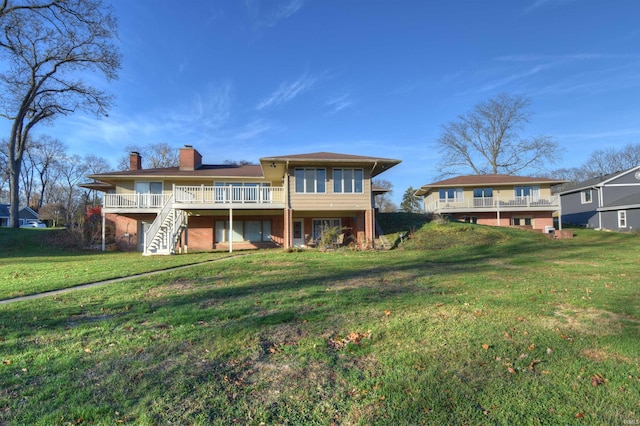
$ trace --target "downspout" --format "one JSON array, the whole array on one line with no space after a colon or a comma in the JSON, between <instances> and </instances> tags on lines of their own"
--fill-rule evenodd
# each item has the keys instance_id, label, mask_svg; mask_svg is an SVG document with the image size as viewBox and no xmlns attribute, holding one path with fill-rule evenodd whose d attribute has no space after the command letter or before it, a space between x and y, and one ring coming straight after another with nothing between
<instances>
[{"instance_id":1,"label":"downspout","mask_svg":"<svg viewBox=\"0 0 640 426\"><path fill-rule=\"evenodd\" d=\"M598 195L598 208L601 208L604 204L602 187L600 186L596 188ZM602 212L598 210L598 228L602 229L602 218L601 216Z\"/></svg>"}]
</instances>

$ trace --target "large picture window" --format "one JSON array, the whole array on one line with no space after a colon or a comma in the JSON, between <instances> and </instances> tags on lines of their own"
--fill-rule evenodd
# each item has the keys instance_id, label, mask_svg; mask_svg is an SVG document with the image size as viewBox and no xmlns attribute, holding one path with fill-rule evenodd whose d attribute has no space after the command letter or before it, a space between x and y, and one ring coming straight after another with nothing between
<instances>
[{"instance_id":1,"label":"large picture window","mask_svg":"<svg viewBox=\"0 0 640 426\"><path fill-rule=\"evenodd\" d=\"M341 229L341 219L337 218L326 218L324 219L313 219L313 238L316 242L321 239L324 232L331 228L336 228Z\"/></svg>"},{"instance_id":2,"label":"large picture window","mask_svg":"<svg viewBox=\"0 0 640 426\"><path fill-rule=\"evenodd\" d=\"M271 241L271 220L233 220L233 228L230 233L234 242L241 242L245 241L252 242L267 242ZM220 220L215 222L215 242L217 243L230 241L229 232L229 221L224 221Z\"/></svg>"},{"instance_id":3,"label":"large picture window","mask_svg":"<svg viewBox=\"0 0 640 426\"><path fill-rule=\"evenodd\" d=\"M295 184L295 193L326 193L326 188L325 184L326 176L326 170L318 168L297 168L294 170Z\"/></svg>"},{"instance_id":4,"label":"large picture window","mask_svg":"<svg viewBox=\"0 0 640 426\"><path fill-rule=\"evenodd\" d=\"M531 201L537 201L540 196L540 190L539 186L514 186L514 194L516 198L525 198L530 197Z\"/></svg>"},{"instance_id":5,"label":"large picture window","mask_svg":"<svg viewBox=\"0 0 640 426\"><path fill-rule=\"evenodd\" d=\"M446 188L439 190L439 200L442 202L454 202L463 200L463 188Z\"/></svg>"},{"instance_id":6,"label":"large picture window","mask_svg":"<svg viewBox=\"0 0 640 426\"><path fill-rule=\"evenodd\" d=\"M493 188L474 188L473 192L474 200L474 207L489 207L493 205Z\"/></svg>"},{"instance_id":7,"label":"large picture window","mask_svg":"<svg viewBox=\"0 0 640 426\"><path fill-rule=\"evenodd\" d=\"M363 193L363 179L364 174L362 169L333 169L333 189L334 193Z\"/></svg>"},{"instance_id":8,"label":"large picture window","mask_svg":"<svg viewBox=\"0 0 640 426\"><path fill-rule=\"evenodd\" d=\"M135 184L135 191L138 201L139 206L144 207L161 207L164 201L163 192L163 182L137 181Z\"/></svg>"}]
</instances>

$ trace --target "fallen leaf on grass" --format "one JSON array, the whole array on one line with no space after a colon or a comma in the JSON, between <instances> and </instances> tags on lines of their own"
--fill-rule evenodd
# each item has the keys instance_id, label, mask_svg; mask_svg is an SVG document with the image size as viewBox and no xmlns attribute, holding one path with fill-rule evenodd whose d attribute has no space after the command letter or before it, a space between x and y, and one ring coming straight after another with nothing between
<instances>
[{"instance_id":1,"label":"fallen leaf on grass","mask_svg":"<svg viewBox=\"0 0 640 426\"><path fill-rule=\"evenodd\" d=\"M350 343L359 344L363 338L371 338L371 332L362 333L360 332L351 332L348 337L342 338L338 337L330 339L329 338L328 345L336 349L341 349L345 346Z\"/></svg>"},{"instance_id":2,"label":"fallen leaf on grass","mask_svg":"<svg viewBox=\"0 0 640 426\"><path fill-rule=\"evenodd\" d=\"M9 365L13 362L11 360L7 359L3 361L3 364L5 365Z\"/></svg>"},{"instance_id":3,"label":"fallen leaf on grass","mask_svg":"<svg viewBox=\"0 0 640 426\"><path fill-rule=\"evenodd\" d=\"M574 416L579 419L583 419L585 416L585 414L583 413L578 413Z\"/></svg>"},{"instance_id":4,"label":"fallen leaf on grass","mask_svg":"<svg viewBox=\"0 0 640 426\"><path fill-rule=\"evenodd\" d=\"M488 350L489 349L489 345L487 344L483 344L482 347L484 350Z\"/></svg>"},{"instance_id":5,"label":"fallen leaf on grass","mask_svg":"<svg viewBox=\"0 0 640 426\"><path fill-rule=\"evenodd\" d=\"M92 353L91 349L87 347L87 348L84 349L84 352L87 353Z\"/></svg>"},{"instance_id":6,"label":"fallen leaf on grass","mask_svg":"<svg viewBox=\"0 0 640 426\"><path fill-rule=\"evenodd\" d=\"M385 310L384 312L385 316L389 316L391 313L391 311L389 310Z\"/></svg>"},{"instance_id":7,"label":"fallen leaf on grass","mask_svg":"<svg viewBox=\"0 0 640 426\"><path fill-rule=\"evenodd\" d=\"M532 361L529 366L528 368L532 373L535 369L535 365L541 362L541 360L540 359L536 359Z\"/></svg>"},{"instance_id":8,"label":"fallen leaf on grass","mask_svg":"<svg viewBox=\"0 0 640 426\"><path fill-rule=\"evenodd\" d=\"M513 368L512 367L508 367L507 370L508 372L512 374L516 374L516 370Z\"/></svg>"},{"instance_id":9,"label":"fallen leaf on grass","mask_svg":"<svg viewBox=\"0 0 640 426\"><path fill-rule=\"evenodd\" d=\"M600 375L598 374L594 374L596 375L591 376L591 382L593 387L597 386L601 384L605 384L606 380Z\"/></svg>"}]
</instances>

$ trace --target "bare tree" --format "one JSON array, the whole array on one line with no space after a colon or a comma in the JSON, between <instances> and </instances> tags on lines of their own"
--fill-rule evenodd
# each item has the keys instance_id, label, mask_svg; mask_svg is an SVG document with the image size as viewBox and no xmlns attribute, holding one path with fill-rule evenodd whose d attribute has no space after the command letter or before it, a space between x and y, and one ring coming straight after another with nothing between
<instances>
[{"instance_id":1,"label":"bare tree","mask_svg":"<svg viewBox=\"0 0 640 426\"><path fill-rule=\"evenodd\" d=\"M165 142L161 142L145 145L127 145L124 149L127 154L120 159L118 163L118 170L126 170L130 167L129 158L129 153L134 152L139 152L147 168L159 168L174 167L179 165L179 149L172 146Z\"/></svg>"},{"instance_id":2,"label":"bare tree","mask_svg":"<svg viewBox=\"0 0 640 426\"><path fill-rule=\"evenodd\" d=\"M391 197L393 194L393 184L387 180L381 179L374 179L372 182L372 186L377 189L382 189L387 190L375 196L375 202L376 206L380 212L395 212L398 208L396 204L392 202Z\"/></svg>"},{"instance_id":3,"label":"bare tree","mask_svg":"<svg viewBox=\"0 0 640 426\"><path fill-rule=\"evenodd\" d=\"M60 173L56 189L58 193L58 197L57 201L63 205L67 214L66 218L67 222L73 222L81 211L82 203L82 192L77 185L82 181L87 173L87 166L80 156L76 155L68 156L60 160L59 165L59 169Z\"/></svg>"},{"instance_id":4,"label":"bare tree","mask_svg":"<svg viewBox=\"0 0 640 426\"><path fill-rule=\"evenodd\" d=\"M39 177L39 200L36 207L39 209L45 201L45 194L49 186L56 181L59 175L59 160L66 158L66 146L59 140L47 135L41 135L35 140L33 145L27 147L27 151L34 160L34 165Z\"/></svg>"},{"instance_id":5,"label":"bare tree","mask_svg":"<svg viewBox=\"0 0 640 426\"><path fill-rule=\"evenodd\" d=\"M117 35L117 25L111 9L104 5L101 0L3 0L0 4L0 57L5 61L6 71L0 75L0 115L12 122L8 143L8 156L11 209L10 226L18 227L19 181L22 163L30 131L39 123L53 121L57 116L70 114L80 110L105 115L113 98L104 91L87 84L80 76L89 72L100 72L109 80L117 78L117 72L121 65L121 60L118 50L112 41Z\"/></svg>"},{"instance_id":6,"label":"bare tree","mask_svg":"<svg viewBox=\"0 0 640 426\"><path fill-rule=\"evenodd\" d=\"M640 165L640 143L628 144L621 148L617 149L610 147L599 149L593 152L589 157L583 167L591 177L609 174L628 169Z\"/></svg>"},{"instance_id":7,"label":"bare tree","mask_svg":"<svg viewBox=\"0 0 640 426\"><path fill-rule=\"evenodd\" d=\"M108 172L112 170L111 166L107 160L101 157L90 155L85 157L84 161L88 173L92 175ZM101 198L97 190L89 190L87 197L90 204L94 206L100 203Z\"/></svg>"},{"instance_id":8,"label":"bare tree","mask_svg":"<svg viewBox=\"0 0 640 426\"><path fill-rule=\"evenodd\" d=\"M553 163L559 150L558 144L549 136L523 137L521 134L533 115L530 111L531 99L518 95L511 95L503 93L477 105L465 115L460 115L457 120L444 125L442 135L437 139L436 144L443 157L440 163L440 174L444 176L469 171L475 174L515 174L526 169L542 168L545 162Z\"/></svg>"}]
</instances>

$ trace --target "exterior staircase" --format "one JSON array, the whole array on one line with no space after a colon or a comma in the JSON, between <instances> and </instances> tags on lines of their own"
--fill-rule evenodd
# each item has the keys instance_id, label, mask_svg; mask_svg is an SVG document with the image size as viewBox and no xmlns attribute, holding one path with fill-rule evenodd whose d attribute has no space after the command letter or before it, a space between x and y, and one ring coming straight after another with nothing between
<instances>
[{"instance_id":1,"label":"exterior staircase","mask_svg":"<svg viewBox=\"0 0 640 426\"><path fill-rule=\"evenodd\" d=\"M161 211L144 235L144 248L143 255L164 255L175 254L175 247L187 225L187 214L182 210L176 209L172 207L174 198L173 194L165 203Z\"/></svg>"}]
</instances>

